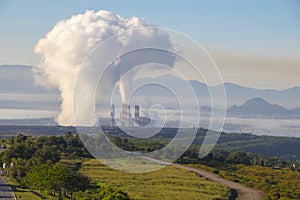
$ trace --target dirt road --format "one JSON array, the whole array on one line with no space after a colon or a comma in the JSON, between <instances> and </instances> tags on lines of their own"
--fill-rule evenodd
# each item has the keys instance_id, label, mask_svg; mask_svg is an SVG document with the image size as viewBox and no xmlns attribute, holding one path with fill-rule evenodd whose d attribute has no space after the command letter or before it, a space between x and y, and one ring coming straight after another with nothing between
<instances>
[{"instance_id":1,"label":"dirt road","mask_svg":"<svg viewBox=\"0 0 300 200\"><path fill-rule=\"evenodd\" d=\"M245 186L238 183L227 180L220 177L219 175L205 171L205 170L189 167L184 165L176 164L171 164L174 166L188 170L196 173L199 175L212 181L220 183L227 186L232 189L236 190L238 193L238 198L237 196L236 200L262 200L263 198L263 192L258 190L252 189L254 188L249 188Z\"/></svg>"},{"instance_id":2,"label":"dirt road","mask_svg":"<svg viewBox=\"0 0 300 200\"><path fill-rule=\"evenodd\" d=\"M159 160L152 158L144 156L141 156L141 158L155 162L161 165L168 165L175 166L179 168L185 169L189 171L194 172L199 175L207 179L227 186L232 189L236 190L238 194L237 198L234 200L263 200L264 195L263 192L252 188L247 187L241 184L231 181L225 179L214 173L209 172L201 169L195 168L190 167L185 165L173 163L171 164L164 161Z\"/></svg>"}]
</instances>

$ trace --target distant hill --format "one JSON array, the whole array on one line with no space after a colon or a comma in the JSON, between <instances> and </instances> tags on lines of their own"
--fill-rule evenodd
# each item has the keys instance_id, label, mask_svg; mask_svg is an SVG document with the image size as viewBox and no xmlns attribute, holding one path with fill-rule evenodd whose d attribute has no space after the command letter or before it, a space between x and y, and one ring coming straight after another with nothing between
<instances>
[{"instance_id":1,"label":"distant hill","mask_svg":"<svg viewBox=\"0 0 300 200\"><path fill-rule=\"evenodd\" d=\"M288 137L266 136L260 136L254 135L250 133L228 133L222 132L215 147L218 148L229 150L250 152L272 157L275 157L287 160L300 161L300 138L294 137ZM194 141L194 144L198 145L202 144L207 132L207 129L199 129L198 133Z\"/></svg>"},{"instance_id":2,"label":"distant hill","mask_svg":"<svg viewBox=\"0 0 300 200\"><path fill-rule=\"evenodd\" d=\"M55 122L54 118L30 118L26 119L0 119L0 125L5 125L22 126L58 126L58 124L59 123Z\"/></svg>"},{"instance_id":3,"label":"distant hill","mask_svg":"<svg viewBox=\"0 0 300 200\"><path fill-rule=\"evenodd\" d=\"M257 136L247 133L226 133L222 132L217 142L216 147L231 150L245 151L259 154L269 156L296 161L296 160L300 160L300 138L294 137ZM77 133L76 127L66 126L38 126L30 125L32 126L18 125L0 125L0 137L10 137L21 133L25 135L41 136L50 135L63 135L67 132ZM174 128L164 128L162 129L158 128L155 131L157 134L150 138L155 139L164 140L168 141L176 136L178 129ZM129 135L121 129L117 127L108 127L102 127L106 134L113 137L117 136L133 138ZM199 128L193 143L197 145L201 145L207 133L207 129ZM134 133L143 131L145 135L154 133L152 128L131 128L129 132ZM195 131L194 129L183 129L181 133ZM88 127L84 133L88 133L90 128ZM51 121L51 119L39 119L46 121ZM92 132L96 129L91 128Z\"/></svg>"},{"instance_id":4,"label":"distant hill","mask_svg":"<svg viewBox=\"0 0 300 200\"><path fill-rule=\"evenodd\" d=\"M31 125L33 126L21 125L0 125L0 138L9 137L14 136L18 134L28 135L37 136L56 135L63 135L68 132L70 132L74 134L78 133L77 132L76 128L71 126L37 126Z\"/></svg>"},{"instance_id":5,"label":"distant hill","mask_svg":"<svg viewBox=\"0 0 300 200\"><path fill-rule=\"evenodd\" d=\"M280 116L293 115L292 111L288 110L281 106L277 104L272 104L261 98L255 98L247 101L243 104L241 106L237 106L235 105L229 108L227 113L230 115L247 116Z\"/></svg>"},{"instance_id":6,"label":"distant hill","mask_svg":"<svg viewBox=\"0 0 300 200\"><path fill-rule=\"evenodd\" d=\"M228 104L231 106L235 104L241 104L246 101L250 99L257 98L261 98L266 100L266 101L281 105L287 108L295 108L300 106L299 104L300 94L300 86L293 87L285 90L263 89L258 89L249 87L245 87L232 83L224 83L224 86L226 91L226 95L228 99ZM211 88L215 90L219 92L222 88L222 85L219 85Z\"/></svg>"},{"instance_id":7,"label":"distant hill","mask_svg":"<svg viewBox=\"0 0 300 200\"><path fill-rule=\"evenodd\" d=\"M57 95L58 94L58 90L53 88L49 89L47 89L43 87L36 84L34 78L33 68L32 66L20 65L0 65L0 93L11 93L32 94L53 94Z\"/></svg>"},{"instance_id":8,"label":"distant hill","mask_svg":"<svg viewBox=\"0 0 300 200\"><path fill-rule=\"evenodd\" d=\"M45 88L36 84L34 78L33 67L24 65L0 65L0 109L12 109L21 110L25 109L30 110L59 110L60 106L60 98L59 94L58 89L52 88Z\"/></svg>"},{"instance_id":9,"label":"distant hill","mask_svg":"<svg viewBox=\"0 0 300 200\"><path fill-rule=\"evenodd\" d=\"M262 98L269 102L283 106L290 109L295 108L299 108L300 90L300 86L295 87L284 90L265 89L265 90L247 87L244 87L234 83L224 83L224 85L210 86L209 87L205 84L197 80L192 80L186 81L171 75L164 75L151 79L143 79L143 81L139 80L134 81L133 88L139 84L153 82L162 83L167 86L171 86L176 88L180 92L180 96L191 97L186 88L187 83L194 91L200 102L200 106L209 106L211 98L209 91L213 91L217 94L220 94L224 86L226 92L228 107L235 105L239 105L250 99L257 98ZM0 94L5 95L5 99L0 99L1 100L0 104L1 108L8 108L13 109L15 105L17 109L43 109L43 105L46 110L50 109L59 110L59 101L60 97L58 89L53 88L51 89L46 89L36 84L34 80L33 66L17 65L0 65ZM145 93L141 92L140 96L145 94L154 98L157 97L162 98L165 96L168 100L168 95L166 95L166 90L160 90L156 87L149 87ZM217 108L221 98L217 98L214 102ZM28 101L38 101L43 103L32 102L31 103ZM33 108L36 104L38 108ZM299 113L297 109L295 112Z\"/></svg>"},{"instance_id":10,"label":"distant hill","mask_svg":"<svg viewBox=\"0 0 300 200\"><path fill-rule=\"evenodd\" d=\"M212 91L216 94L221 94L224 87L226 92L227 102L229 107L235 104L238 105L250 99L257 98L261 98L266 100L266 101L281 105L287 108L296 108L300 106L299 102L300 96L300 86L293 87L285 90L263 89L258 89L249 87L245 87L234 83L226 83L215 86L209 86L197 80L188 81L190 85L194 90L195 94L199 97L200 103L203 106L209 106L210 98L210 91ZM136 84L140 84L142 82L154 82L163 83L166 85L176 85L182 93L179 94L187 96L185 93L186 88L182 87L186 84L186 81L174 76L170 75L162 75L164 76L157 77L153 79L144 79L144 81L137 81ZM148 95L155 96L163 96L165 93L157 91L154 87L153 90L148 90ZM216 99L215 103L218 104L219 99Z\"/></svg>"},{"instance_id":11,"label":"distant hill","mask_svg":"<svg viewBox=\"0 0 300 200\"><path fill-rule=\"evenodd\" d=\"M300 114L300 107L298 108L293 109L290 111L296 114Z\"/></svg>"},{"instance_id":12,"label":"distant hill","mask_svg":"<svg viewBox=\"0 0 300 200\"><path fill-rule=\"evenodd\" d=\"M228 134L223 132L218 142L217 147L222 148L229 150L234 150L250 152L268 156L275 157L287 160L300 161L300 138L292 137L285 137L263 136L257 136L250 134L242 134L232 133Z\"/></svg>"}]
</instances>

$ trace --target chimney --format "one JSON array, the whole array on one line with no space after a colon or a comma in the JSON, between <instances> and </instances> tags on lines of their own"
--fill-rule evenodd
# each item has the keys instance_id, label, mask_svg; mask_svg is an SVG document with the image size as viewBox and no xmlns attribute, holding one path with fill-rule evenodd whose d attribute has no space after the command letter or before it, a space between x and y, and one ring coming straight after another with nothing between
<instances>
[{"instance_id":1,"label":"chimney","mask_svg":"<svg viewBox=\"0 0 300 200\"><path fill-rule=\"evenodd\" d=\"M135 112L134 121L134 125L138 127L139 126L139 122L138 124L139 120L139 113L140 107L137 105L135 105Z\"/></svg>"},{"instance_id":2,"label":"chimney","mask_svg":"<svg viewBox=\"0 0 300 200\"><path fill-rule=\"evenodd\" d=\"M129 126L130 124L130 105L124 104L122 104L121 120L121 125L124 126Z\"/></svg>"},{"instance_id":3,"label":"chimney","mask_svg":"<svg viewBox=\"0 0 300 200\"><path fill-rule=\"evenodd\" d=\"M115 126L115 105L113 104L111 105L110 118L110 126L113 127Z\"/></svg>"}]
</instances>

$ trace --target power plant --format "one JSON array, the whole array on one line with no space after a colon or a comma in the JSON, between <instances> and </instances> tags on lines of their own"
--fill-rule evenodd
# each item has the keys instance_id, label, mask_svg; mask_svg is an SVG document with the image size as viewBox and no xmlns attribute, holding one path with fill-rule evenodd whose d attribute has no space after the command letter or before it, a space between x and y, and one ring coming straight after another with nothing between
<instances>
[{"instance_id":1,"label":"power plant","mask_svg":"<svg viewBox=\"0 0 300 200\"><path fill-rule=\"evenodd\" d=\"M130 106L131 105L123 104L122 105L122 109L120 118L121 120L121 126L130 126L131 122Z\"/></svg>"},{"instance_id":2,"label":"power plant","mask_svg":"<svg viewBox=\"0 0 300 200\"><path fill-rule=\"evenodd\" d=\"M115 120L115 105L113 104L111 105L110 118L110 126L113 127L116 125Z\"/></svg>"},{"instance_id":3,"label":"power plant","mask_svg":"<svg viewBox=\"0 0 300 200\"><path fill-rule=\"evenodd\" d=\"M130 112L130 105L124 104L123 102L121 109L120 115L119 126L124 127L142 127L153 124L155 122L148 117L146 117L140 116L140 106L135 104L134 117L133 119L132 116ZM111 105L110 116L110 127L114 127L117 126L117 121L115 117L115 104L113 104Z\"/></svg>"},{"instance_id":4,"label":"power plant","mask_svg":"<svg viewBox=\"0 0 300 200\"><path fill-rule=\"evenodd\" d=\"M138 126L139 122L139 113L140 107L137 105L135 105L135 109L134 122L134 126Z\"/></svg>"}]
</instances>

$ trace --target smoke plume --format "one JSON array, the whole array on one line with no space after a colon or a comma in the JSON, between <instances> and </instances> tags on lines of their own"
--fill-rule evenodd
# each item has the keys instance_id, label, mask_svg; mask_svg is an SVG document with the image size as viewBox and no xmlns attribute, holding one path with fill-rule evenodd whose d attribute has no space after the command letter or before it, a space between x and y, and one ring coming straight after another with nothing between
<instances>
[{"instance_id":1,"label":"smoke plume","mask_svg":"<svg viewBox=\"0 0 300 200\"><path fill-rule=\"evenodd\" d=\"M155 26L135 17L127 19L105 10L96 12L92 11L87 11L83 14L79 14L65 20L58 22L55 26L44 38L40 39L35 48L35 52L41 56L41 60L35 69L35 75L37 83L46 86L58 87L60 91L61 101L61 112L57 119L58 123L62 125L73 125L73 107L72 107L74 83L82 63L86 57L98 44L114 35L117 35L115 45L108 46L105 53L114 52L119 52L130 47L138 47L140 43L158 44L165 49L173 49L168 35L159 33L153 29L149 30L142 29ZM162 63L169 66L173 66L175 58L171 57L162 56L160 52L152 51L145 56L145 52L141 52L124 58L120 58L109 70L109 74L108 81L111 86L118 84L121 97L123 102L126 102L130 93L130 86L132 79L136 74L136 70L132 70L129 76L122 78L123 75L137 65L152 62L155 57L155 62ZM141 31L132 32L129 30L142 28Z\"/></svg>"}]
</instances>

